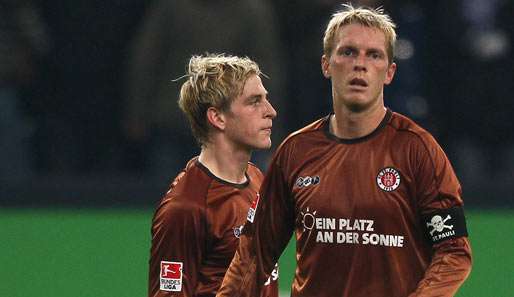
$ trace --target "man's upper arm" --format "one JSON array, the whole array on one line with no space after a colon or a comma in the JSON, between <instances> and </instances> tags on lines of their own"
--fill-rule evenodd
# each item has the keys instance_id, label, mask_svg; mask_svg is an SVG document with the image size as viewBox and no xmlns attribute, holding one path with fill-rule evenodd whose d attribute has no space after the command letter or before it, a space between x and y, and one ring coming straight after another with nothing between
<instances>
[{"instance_id":1,"label":"man's upper arm","mask_svg":"<svg viewBox=\"0 0 514 297\"><path fill-rule=\"evenodd\" d=\"M471 269L471 248L469 243L463 207L460 184L448 159L443 151L433 138L429 137L418 146L416 175L417 181L417 194L416 201L421 226L428 244L432 245L433 253L431 262L418 286L417 290L408 297L433 296L453 296L460 286L468 276Z\"/></svg>"},{"instance_id":2,"label":"man's upper arm","mask_svg":"<svg viewBox=\"0 0 514 297\"><path fill-rule=\"evenodd\" d=\"M156 214L152 228L152 246L150 264L150 296L192 296L196 287L198 280L198 272L205 247L206 238L205 225L205 216L202 209L195 205L190 205L183 202L170 201L167 205L161 208Z\"/></svg>"}]
</instances>

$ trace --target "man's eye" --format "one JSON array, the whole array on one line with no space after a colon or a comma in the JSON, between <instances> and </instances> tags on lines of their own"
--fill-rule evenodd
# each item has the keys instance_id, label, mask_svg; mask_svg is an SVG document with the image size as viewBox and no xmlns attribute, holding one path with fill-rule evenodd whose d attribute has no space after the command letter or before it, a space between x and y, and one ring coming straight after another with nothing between
<instances>
[{"instance_id":1,"label":"man's eye","mask_svg":"<svg viewBox=\"0 0 514 297\"><path fill-rule=\"evenodd\" d=\"M343 50L342 54L345 56L351 56L353 52L354 51L350 49L347 49Z\"/></svg>"}]
</instances>

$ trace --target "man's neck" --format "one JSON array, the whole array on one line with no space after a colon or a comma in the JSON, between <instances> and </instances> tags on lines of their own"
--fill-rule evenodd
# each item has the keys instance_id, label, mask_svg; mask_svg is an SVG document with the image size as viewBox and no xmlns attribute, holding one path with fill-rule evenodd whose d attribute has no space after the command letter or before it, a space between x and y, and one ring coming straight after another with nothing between
<instances>
[{"instance_id":1,"label":"man's neck","mask_svg":"<svg viewBox=\"0 0 514 297\"><path fill-rule=\"evenodd\" d=\"M374 131L379 125L386 113L386 108L381 104L359 112L353 112L346 108L334 108L335 115L330 120L330 132L337 137L344 139L354 139L366 136Z\"/></svg>"},{"instance_id":2,"label":"man's neck","mask_svg":"<svg viewBox=\"0 0 514 297\"><path fill-rule=\"evenodd\" d=\"M250 151L238 150L224 143L209 143L203 147L199 156L199 162L209 169L214 175L223 180L233 183L241 184L247 181L246 172L251 155Z\"/></svg>"}]
</instances>

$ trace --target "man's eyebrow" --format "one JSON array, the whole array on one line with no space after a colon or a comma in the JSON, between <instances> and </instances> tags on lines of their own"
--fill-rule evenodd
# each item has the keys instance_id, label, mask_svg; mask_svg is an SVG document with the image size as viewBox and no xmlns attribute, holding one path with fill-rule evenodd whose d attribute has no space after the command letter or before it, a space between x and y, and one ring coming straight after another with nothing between
<instances>
[{"instance_id":1,"label":"man's eyebrow","mask_svg":"<svg viewBox=\"0 0 514 297\"><path fill-rule=\"evenodd\" d=\"M263 93L265 94L253 94L248 96L245 100L249 101L252 100L256 99L260 99L268 95L268 92Z\"/></svg>"},{"instance_id":2,"label":"man's eyebrow","mask_svg":"<svg viewBox=\"0 0 514 297\"><path fill-rule=\"evenodd\" d=\"M347 50L345 49L356 50L354 51L358 50L358 47L354 45L348 44L350 45L343 45L338 49L341 50ZM385 53L385 51L379 48L373 47L369 47L371 48L366 48L366 52L370 52Z\"/></svg>"},{"instance_id":3,"label":"man's eyebrow","mask_svg":"<svg viewBox=\"0 0 514 297\"><path fill-rule=\"evenodd\" d=\"M371 47L373 48L369 48L368 47L367 52L371 53L375 53L376 51L376 53L385 54L385 51L379 48L377 48Z\"/></svg>"},{"instance_id":4,"label":"man's eyebrow","mask_svg":"<svg viewBox=\"0 0 514 297\"><path fill-rule=\"evenodd\" d=\"M353 50L357 50L357 47L353 45L343 45L338 49L340 50L344 50L348 49Z\"/></svg>"}]
</instances>

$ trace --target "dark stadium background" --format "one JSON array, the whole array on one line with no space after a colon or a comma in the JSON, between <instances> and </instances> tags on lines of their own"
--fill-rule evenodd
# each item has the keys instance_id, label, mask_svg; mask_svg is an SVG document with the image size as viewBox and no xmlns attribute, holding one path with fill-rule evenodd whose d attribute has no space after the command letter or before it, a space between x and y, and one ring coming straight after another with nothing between
<instances>
[{"instance_id":1,"label":"dark stadium background","mask_svg":"<svg viewBox=\"0 0 514 297\"><path fill-rule=\"evenodd\" d=\"M165 127L156 127L126 111L135 89L149 87L153 81L174 79L182 74L187 59L157 71L145 71L165 64L164 60L152 59L159 52L150 48L150 43L161 51L160 59L196 40L198 32L212 29L211 22L223 27L220 9L231 2L218 0L78 0L74 1L40 0L2 0L0 7L0 297L42 296L145 296L151 220L153 208L183 164L198 152L175 106ZM359 1L374 6L382 4L398 24L399 39L396 55L398 71L392 86L386 88L386 105L413 118L433 134L447 153L462 183L469 231L474 255L473 271L457 297L514 297L514 199L514 83L514 3L509 0L402 1ZM222 51L234 54L247 54L258 62L271 79L264 82L279 113L274 128L273 144L278 145L285 135L330 112L329 83L322 79L319 66L322 33L328 19L341 2L332 0L272 1L254 1L247 8L267 29L241 36L240 48L233 43ZM294 272L294 245L293 241L281 258L281 288L286 294ZM206 10L202 18L178 17L198 7ZM254 161L264 170L270 153L255 154ZM136 68L134 54L141 51L143 68ZM204 41L207 45L224 36L212 36ZM130 76L142 78L130 81ZM248 20L241 20L242 28Z\"/></svg>"}]
</instances>

